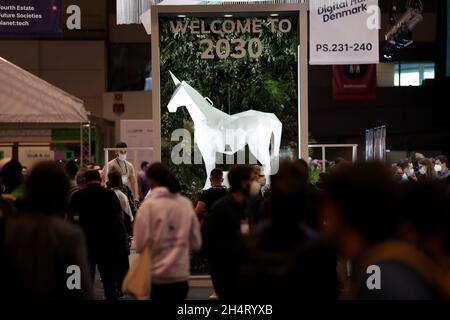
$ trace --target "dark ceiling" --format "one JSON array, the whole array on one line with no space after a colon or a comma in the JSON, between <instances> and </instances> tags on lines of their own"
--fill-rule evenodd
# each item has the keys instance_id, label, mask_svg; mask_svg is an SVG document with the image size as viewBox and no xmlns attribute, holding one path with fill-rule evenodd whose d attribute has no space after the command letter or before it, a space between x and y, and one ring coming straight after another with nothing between
<instances>
[{"instance_id":1,"label":"dark ceiling","mask_svg":"<svg viewBox=\"0 0 450 320\"><path fill-rule=\"evenodd\" d=\"M381 8L382 12L389 12L390 6L394 3L395 3L399 6L400 12L404 11L404 9L408 0L379 0L379 5ZM436 12L437 4L439 0L422 0L422 2L424 6L424 11L427 12ZM108 10L109 13L115 13L116 11L116 0L107 0ZM309 1L313 1L315 0L311 0Z\"/></svg>"},{"instance_id":2,"label":"dark ceiling","mask_svg":"<svg viewBox=\"0 0 450 320\"><path fill-rule=\"evenodd\" d=\"M409 0L379 0L379 5L383 13L384 12L389 12L390 7L392 4L396 4L399 8L400 12L403 12L406 7L406 5ZM430 13L431 12L436 12L437 8L437 5L439 0L422 0L422 3L424 7L424 12Z\"/></svg>"}]
</instances>

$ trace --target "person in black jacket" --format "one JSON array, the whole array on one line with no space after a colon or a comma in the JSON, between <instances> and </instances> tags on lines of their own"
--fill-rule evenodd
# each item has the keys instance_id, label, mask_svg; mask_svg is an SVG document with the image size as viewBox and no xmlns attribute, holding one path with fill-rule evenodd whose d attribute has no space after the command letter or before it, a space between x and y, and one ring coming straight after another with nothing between
<instances>
[{"instance_id":1,"label":"person in black jacket","mask_svg":"<svg viewBox=\"0 0 450 320\"><path fill-rule=\"evenodd\" d=\"M107 300L112 300L116 299L116 287L115 283L116 275L116 261L117 253L124 244L122 233L119 227L123 218L122 209L118 198L114 192L105 188L101 184L101 178L100 173L96 170L90 170L85 173L86 178L87 188L74 193L71 199L68 210L68 217L71 218L78 214L79 218L78 222L86 236L91 272L92 281L94 281L95 275L95 267L98 266L104 289L105 296Z\"/></svg>"},{"instance_id":2,"label":"person in black jacket","mask_svg":"<svg viewBox=\"0 0 450 320\"><path fill-rule=\"evenodd\" d=\"M239 255L241 248L243 236L249 233L249 217L246 216L245 203L250 194L251 183L255 180L253 167L249 165L239 165L231 168L229 172L228 177L230 188L230 193L226 196L218 200L212 207L207 221L206 232L206 237L207 247L206 252L212 281L216 293L221 300L228 300L233 298L234 290L236 286L236 276L239 265Z\"/></svg>"},{"instance_id":3,"label":"person in black jacket","mask_svg":"<svg viewBox=\"0 0 450 320\"><path fill-rule=\"evenodd\" d=\"M269 211L269 217L258 225L246 242L242 256L244 260L239 270L238 287L235 291L236 299L260 301L266 299L325 299L332 300L338 298L339 288L336 271L336 257L334 253L323 245L319 236L308 224L309 214L315 205L310 196L310 187L307 181L308 172L294 162L285 162L280 165L278 173L271 178L271 190Z\"/></svg>"},{"instance_id":4,"label":"person in black jacket","mask_svg":"<svg viewBox=\"0 0 450 320\"><path fill-rule=\"evenodd\" d=\"M122 184L122 177L119 171L113 169L108 174L108 189L113 191L117 196L121 204L123 219L118 219L118 228L121 233L121 236L123 240L123 245L118 245L116 253L116 267L117 295L122 298L123 292L121 290L124 279L129 269L129 260L131 240L130 233L132 226L132 220L133 218L127 196L120 191Z\"/></svg>"},{"instance_id":5,"label":"person in black jacket","mask_svg":"<svg viewBox=\"0 0 450 320\"><path fill-rule=\"evenodd\" d=\"M323 230L324 235L329 243L343 258L352 261L352 268L350 297L354 299L371 300L421 300L436 299L440 297L438 285L446 281L437 281L439 270L423 249L426 244L423 240L418 248L412 239L407 241L399 236L399 228L401 220L401 213L406 205L401 204L402 197L398 190L409 186L397 186L393 180L390 172L384 164L375 162L346 164L333 171L327 184L324 209L325 223ZM418 220L423 221L424 217L414 216L414 211L402 218L414 223ZM420 229L426 230L438 221L433 221L423 225ZM406 199L416 206L421 202L417 199ZM428 219L442 219L437 216L427 214ZM425 208L432 209L432 203L425 203ZM413 189L409 194L416 194ZM420 215L427 213L420 211Z\"/></svg>"},{"instance_id":6,"label":"person in black jacket","mask_svg":"<svg viewBox=\"0 0 450 320\"><path fill-rule=\"evenodd\" d=\"M203 224L207 218L213 204L218 200L228 194L228 190L223 184L223 172L220 168L216 168L211 171L210 176L211 188L203 191L197 203L195 210L199 218L200 223Z\"/></svg>"},{"instance_id":7,"label":"person in black jacket","mask_svg":"<svg viewBox=\"0 0 450 320\"><path fill-rule=\"evenodd\" d=\"M57 164L50 162L44 162L36 165L32 170L25 184L25 192L23 200L23 210L15 215L0 221L0 300L10 299L19 300L58 300L91 299L93 295L85 240L82 230L77 226L64 221L63 216L67 207L67 199L69 192L69 181L64 171Z\"/></svg>"}]
</instances>

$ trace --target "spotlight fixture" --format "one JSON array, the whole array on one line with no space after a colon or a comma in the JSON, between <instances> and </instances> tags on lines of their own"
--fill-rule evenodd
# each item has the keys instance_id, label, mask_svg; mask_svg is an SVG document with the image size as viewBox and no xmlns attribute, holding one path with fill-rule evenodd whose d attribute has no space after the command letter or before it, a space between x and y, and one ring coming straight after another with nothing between
<instances>
[{"instance_id":1,"label":"spotlight fixture","mask_svg":"<svg viewBox=\"0 0 450 320\"><path fill-rule=\"evenodd\" d=\"M423 9L423 5L421 1L422 0L410 0L408 3L408 7L414 9L420 10L422 13Z\"/></svg>"},{"instance_id":2,"label":"spotlight fixture","mask_svg":"<svg viewBox=\"0 0 450 320\"><path fill-rule=\"evenodd\" d=\"M407 28L408 27L403 26L394 37L387 41L390 43L396 47L396 48L401 49L405 48L411 44L413 43L412 36L412 31Z\"/></svg>"},{"instance_id":3,"label":"spotlight fixture","mask_svg":"<svg viewBox=\"0 0 450 320\"><path fill-rule=\"evenodd\" d=\"M393 5L391 9L389 21L393 24L390 30L385 36L385 40L393 47L397 49L401 49L405 48L413 43L412 32L415 27L423 20L423 6L421 0L409 0L407 6L405 13L397 20L397 6ZM387 58L386 56L393 56L390 54L386 54L385 58Z\"/></svg>"},{"instance_id":4,"label":"spotlight fixture","mask_svg":"<svg viewBox=\"0 0 450 320\"><path fill-rule=\"evenodd\" d=\"M390 43L387 43L383 48L383 57L388 60L392 60L395 57L396 47Z\"/></svg>"},{"instance_id":5,"label":"spotlight fixture","mask_svg":"<svg viewBox=\"0 0 450 320\"><path fill-rule=\"evenodd\" d=\"M390 9L389 17L389 21L392 27L396 23L398 18L397 15L397 6L394 4L393 4Z\"/></svg>"}]
</instances>

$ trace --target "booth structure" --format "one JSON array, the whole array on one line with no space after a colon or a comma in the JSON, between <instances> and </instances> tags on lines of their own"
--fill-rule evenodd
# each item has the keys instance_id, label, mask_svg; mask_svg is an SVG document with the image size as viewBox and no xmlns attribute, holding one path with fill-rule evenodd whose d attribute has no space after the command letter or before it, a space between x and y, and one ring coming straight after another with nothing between
<instances>
[{"instance_id":1,"label":"booth structure","mask_svg":"<svg viewBox=\"0 0 450 320\"><path fill-rule=\"evenodd\" d=\"M308 20L306 4L254 4L214 5L157 5L151 7L152 77L153 84L152 101L154 160L164 162L184 186L184 194L195 200L204 188L211 169L207 164L215 157L215 164L226 173L232 165L240 163L239 151L244 150L243 162L251 163L247 157L251 152L260 164L265 165L252 150L251 141L252 133L258 132L256 141L269 141L265 135L270 133L270 123L278 123L277 117L282 124L283 129L272 135L274 143L270 145L270 158L308 159ZM193 259L193 274L201 275L208 272L200 259ZM252 85L257 82L266 85L263 99L261 87ZM287 63L275 66L274 61L281 57ZM276 141L280 132L281 137L280 149ZM267 143L256 151L269 148ZM242 146L242 139L248 144ZM216 149L207 145L222 147Z\"/></svg>"},{"instance_id":2,"label":"booth structure","mask_svg":"<svg viewBox=\"0 0 450 320\"><path fill-rule=\"evenodd\" d=\"M293 120L298 123L298 139L295 144L298 146L298 157L308 159L308 79L307 75L308 61L308 47L307 36L308 32L307 13L307 8L306 4L298 4L258 4L236 5L212 5L184 6L168 5L170 6L157 5L151 7L152 57L153 85L152 105L154 121L154 132L155 136L154 143L155 159L161 159L161 140L157 138L161 133L161 119L162 109L168 107L161 101L161 67L161 38L160 19L170 17L180 18L191 17L215 17L218 19L226 19L233 16L243 19L252 19L256 16L264 16L275 17L283 14L294 15L298 21L296 32L298 32L297 73L298 77L297 82L297 109L298 118ZM208 54L202 55L202 59L206 58L213 59L211 52ZM218 50L219 59L226 59L220 51ZM201 21L201 29L206 28ZM236 41L243 41L240 38L232 41ZM245 81L248 79L240 79L237 81Z\"/></svg>"},{"instance_id":3,"label":"booth structure","mask_svg":"<svg viewBox=\"0 0 450 320\"><path fill-rule=\"evenodd\" d=\"M75 97L52 85L38 77L24 70L4 59L0 57L0 123L83 123L88 122L88 114L84 107L83 101Z\"/></svg>"},{"instance_id":4,"label":"booth structure","mask_svg":"<svg viewBox=\"0 0 450 320\"><path fill-rule=\"evenodd\" d=\"M99 119L91 117L84 107L84 102L10 62L0 57L0 158L16 158L26 166L32 165L36 160L67 160L75 157L74 149L80 149L80 162L88 162L91 158L92 125ZM55 145L60 145L59 151L53 150Z\"/></svg>"}]
</instances>

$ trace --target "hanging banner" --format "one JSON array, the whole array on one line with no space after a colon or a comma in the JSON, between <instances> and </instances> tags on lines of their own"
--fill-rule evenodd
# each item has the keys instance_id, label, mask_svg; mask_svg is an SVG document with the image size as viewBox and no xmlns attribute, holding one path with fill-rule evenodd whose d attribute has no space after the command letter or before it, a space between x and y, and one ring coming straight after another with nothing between
<instances>
[{"instance_id":1,"label":"hanging banner","mask_svg":"<svg viewBox=\"0 0 450 320\"><path fill-rule=\"evenodd\" d=\"M333 100L352 100L365 101L374 100L376 97L376 65L343 65L333 66Z\"/></svg>"},{"instance_id":2,"label":"hanging banner","mask_svg":"<svg viewBox=\"0 0 450 320\"><path fill-rule=\"evenodd\" d=\"M61 0L41 0L37 1L33 0L2 0L0 3L0 36L8 35L17 36L50 36L62 34L61 23Z\"/></svg>"},{"instance_id":3,"label":"hanging banner","mask_svg":"<svg viewBox=\"0 0 450 320\"><path fill-rule=\"evenodd\" d=\"M331 0L329 1L312 1L310 5L310 64L315 65L366 64L379 63L379 13L378 0Z\"/></svg>"}]
</instances>

